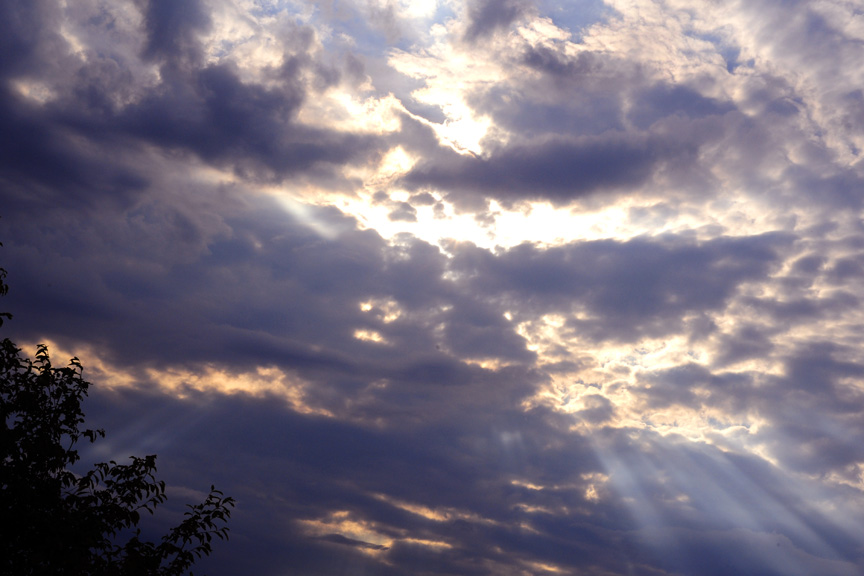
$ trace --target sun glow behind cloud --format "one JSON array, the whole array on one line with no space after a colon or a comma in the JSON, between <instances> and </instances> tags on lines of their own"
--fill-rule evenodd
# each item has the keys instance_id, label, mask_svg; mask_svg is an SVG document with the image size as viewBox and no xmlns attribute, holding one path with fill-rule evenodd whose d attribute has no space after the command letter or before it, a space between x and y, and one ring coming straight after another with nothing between
<instances>
[{"instance_id":1,"label":"sun glow behind cloud","mask_svg":"<svg viewBox=\"0 0 864 576\"><path fill-rule=\"evenodd\" d=\"M736 191L730 189L729 199L712 210L691 210L687 203L667 204L649 197L645 200L627 198L595 208L557 207L545 202L527 202L509 210L492 200L483 219L470 212L461 212L438 195L435 206L416 206L412 218L393 219L392 206L375 195L384 191L390 202L411 202L411 194L391 185L410 171L418 160L399 146L388 151L373 171L363 167L348 173L363 180L365 192L335 203L341 209L356 216L363 225L389 239L407 233L437 245L449 240L467 241L486 248L508 248L527 242L553 247L573 242L610 239L622 241L638 237L686 233L708 240L722 236L751 235L774 230L777 222L745 193L734 201ZM618 426L645 425L664 433L674 433L705 441L711 433L729 429L713 429L714 418L679 407L646 415L629 394L610 391L640 388L640 372L658 371L688 362L709 365L714 354L710 343L694 346L684 338L648 340L632 345L594 347L564 328L564 318L544 317L537 323L522 323L516 328L543 362L554 363L555 357L544 352L562 345L596 359L596 367L555 376L549 389L572 398L560 406L568 413L585 409L579 401L580 385L574 388L559 383L566 380L593 381L618 409ZM692 23L679 20L673 27L655 5L638 3L616 6L626 17L606 27L596 26L587 31L580 46L571 43L570 35L545 18L535 19L518 29L518 38L532 46L563 47L564 53L596 48L629 54L629 59L644 57L652 69L663 70L676 82L709 74L717 83L708 93L719 96L740 93L748 77L723 75L712 43L696 39L683 32ZM433 129L442 144L462 154L484 154L482 141L491 126L489 117L477 116L464 97L473 86L504 81L501 65L470 56L452 42L454 22L433 28L433 44L421 55L394 50L388 62L397 71L425 83L411 94L416 101L440 108L445 118L442 124L414 117ZM395 114L408 112L395 96L358 101L350 92L334 92L305 106L299 117L305 122L335 128L392 134L400 127ZM642 37L659 31L668 36L667 51L649 54L634 48ZM780 374L779 363L766 358L737 364L741 373ZM733 189L735 169L718 165L713 169L723 183ZM373 330L356 330L355 339L384 344L385 338ZM724 332L733 331L738 320L733 316L713 319ZM788 164L779 160L767 177L779 178ZM291 213L310 223L295 201ZM804 225L807 214L785 213L786 218L800 217ZM483 367L495 370L501 363L480 362ZM814 335L805 333L797 340L806 341ZM548 397L548 392L540 391L536 399ZM641 20L630 20L633 14L642 14ZM788 158L796 162L794 149Z\"/></svg>"},{"instance_id":2,"label":"sun glow behind cloud","mask_svg":"<svg viewBox=\"0 0 864 576\"><path fill-rule=\"evenodd\" d=\"M110 390L134 389L142 387L155 386L155 390L184 400L204 394L247 395L252 397L277 398L286 402L287 406L299 413L328 417L334 416L329 410L309 405L306 392L307 382L274 366L260 366L250 371L237 371L213 364L191 368L172 367L164 368L124 369L100 355L95 348L77 346L71 349L50 341L42 341L49 347L55 365L61 365L66 358L88 358L85 379L99 380L100 385ZM24 345L25 350L36 347Z\"/></svg>"},{"instance_id":3,"label":"sun glow behind cloud","mask_svg":"<svg viewBox=\"0 0 864 576\"><path fill-rule=\"evenodd\" d=\"M861 573L864 370L861 297L862 80L864 19L848 1L732 3L634 0L562 4L516 0L310 2L193 0L180 11L172 2L45 1L20 12L41 34L17 43L22 53L0 58L0 120L13 144L0 168L6 265L26 325L21 342L49 341L54 359L77 354L117 411L148 405L106 453L111 456L160 414L181 414L146 439L199 466L204 462L239 485L256 521L242 528L243 559L264 564L249 542L284 553L261 574L276 574L303 557L303 572L430 572L454 574L659 573L715 576L699 558L728 558L728 574L844 574ZM248 477L218 467L231 450ZM9 39L20 32L0 21Z\"/></svg>"},{"instance_id":4,"label":"sun glow behind cloud","mask_svg":"<svg viewBox=\"0 0 864 576\"><path fill-rule=\"evenodd\" d=\"M619 203L593 207L556 207L546 202L525 202L512 209L505 209L492 200L487 210L488 217L479 222L473 213L464 213L438 197L439 208L417 205L414 220L393 219L387 206L370 198L383 190L395 201L410 201L409 194L391 186L394 181L411 170L417 159L399 145L387 151L374 170L360 166L346 168L348 177L361 177L366 194L337 201L335 205L355 215L367 226L389 238L405 231L436 244L444 239L467 240L484 247L511 246L528 241L551 245L580 240L607 238L627 239L640 235L699 231L707 237L719 234L751 234L774 229L776 224L762 207L754 206L746 195L730 209L729 205L718 205L716 211L693 210L685 204L667 204L656 199L638 200L623 197ZM493 60L483 61L451 41L455 31L448 26L439 26L435 35L435 44L421 56L397 51L391 54L389 64L399 72L423 82L425 86L410 93L418 102L440 108L446 118L440 123L414 116L435 131L442 145L451 146L461 153L483 154L482 142L491 127L489 117L479 116L466 102L466 94L475 86L506 82L503 65ZM297 117L307 125L380 134L393 133L399 129L398 114L410 114L395 95L357 97L355 91L332 87L321 95L304 103ZM602 44L602 27L594 27L581 44L574 44L568 32L558 28L548 19L533 19L519 29L516 38L531 45L563 45L565 53L575 47L582 51ZM330 193L311 189L300 193L299 198L318 203ZM255 64L250 58L238 53L236 58L244 63L244 70ZM718 85L740 79L728 76L718 77ZM229 51L238 50L244 43L228 43ZM498 128L497 140L506 141L508 136ZM212 37L224 37L218 26ZM264 66L273 66L277 62L271 58ZM784 217L793 219L796 215L787 211ZM260 42L260 35L254 35L255 42ZM296 190L287 194L297 198Z\"/></svg>"}]
</instances>

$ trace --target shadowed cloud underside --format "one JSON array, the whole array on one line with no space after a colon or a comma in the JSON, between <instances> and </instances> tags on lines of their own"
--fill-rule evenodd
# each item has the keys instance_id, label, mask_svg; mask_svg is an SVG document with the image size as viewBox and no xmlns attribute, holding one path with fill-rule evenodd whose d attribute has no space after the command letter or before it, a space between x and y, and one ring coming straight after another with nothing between
<instances>
[{"instance_id":1,"label":"shadowed cloud underside","mask_svg":"<svg viewBox=\"0 0 864 576\"><path fill-rule=\"evenodd\" d=\"M862 194L864 187L864 14L848 1L750 2L455 0L246 1L0 0L0 263L9 273L5 335L22 344L50 343L53 358L77 354L94 386L84 412L110 436L84 460L121 459L132 453L157 453L166 483L183 493L206 477L237 499L229 544L200 566L208 574L546 575L855 575L864 571L864 344Z\"/></svg>"}]
</instances>

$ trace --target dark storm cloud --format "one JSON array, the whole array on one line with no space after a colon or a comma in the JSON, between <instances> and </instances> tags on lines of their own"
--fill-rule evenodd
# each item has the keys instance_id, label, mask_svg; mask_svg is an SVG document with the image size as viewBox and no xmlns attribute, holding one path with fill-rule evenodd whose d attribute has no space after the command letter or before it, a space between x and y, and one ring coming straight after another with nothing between
<instances>
[{"instance_id":1,"label":"dark storm cloud","mask_svg":"<svg viewBox=\"0 0 864 576\"><path fill-rule=\"evenodd\" d=\"M60 205L86 207L93 207L96 198L101 196L110 202L126 205L148 185L148 177L121 157L110 159L82 148L69 133L47 119L40 111L5 88L0 88L0 156L0 174L3 184L3 194L6 198L3 214L8 217L15 216L18 208L31 212L39 203L33 201L35 197L43 196Z\"/></svg>"},{"instance_id":2,"label":"dark storm cloud","mask_svg":"<svg viewBox=\"0 0 864 576\"><path fill-rule=\"evenodd\" d=\"M45 339L84 351L85 376L94 379L88 425L107 428L108 440L84 455L97 461L155 452L169 485L188 491L213 483L238 499L230 540L200 567L209 574L465 574L515 576L554 564L566 574L853 576L862 573L860 483L864 441L862 367L855 354L855 328L833 326L858 312L857 283L864 274L861 234L833 221L852 217L861 204L859 167L838 165L827 134L800 139L799 126L819 120L792 81L739 62L741 111L717 95L730 87L708 76L680 85L610 51L569 50L558 40L501 49L510 76L475 87L466 102L493 122L481 156L460 155L441 145L430 125L404 115L401 131L380 137L304 125L300 112L328 89L359 85L379 73L384 59L332 58L311 25L285 23L276 36L284 63L250 72L241 61L210 62L203 41L219 21L208 2L139 1L140 29L126 29L88 4L0 2L0 253L12 289L0 308L15 313L4 334L27 345ZM451 201L494 231L493 197L506 206L539 199L561 206L580 199L663 194L662 202L627 208L628 223L654 229L710 207L704 221L727 218L729 225L663 235L490 249L447 241L440 247L405 233L388 240L336 208L284 202L255 188L263 179L286 189L326 184L353 193L358 187L341 175L346 165L368 165L396 145L421 158L403 182L411 194L406 202L393 202L387 189L376 197L396 222L414 223L420 207ZM600 355L556 345L557 363L528 347L525 333L547 313L565 318L559 337L577 337L587 347L672 337L706 349L710 360L628 370L629 380L588 384L573 413L555 412L535 394L601 363ZM470 1L454 44L475 54L535 10L528 1ZM849 55L844 40L824 17L792 18L769 3L753 3L745 9L782 19L777 53L809 53L808 30L832 53ZM279 373L289 398L200 391L189 378L235 379ZM705 419L704 442L650 431L677 414ZM861 93L844 85L836 109L845 131L860 128ZM741 190L769 202L768 221L736 226ZM408 92L423 87L417 78L395 80L409 108L444 123L445 107L408 102ZM370 50L346 18L322 42ZM396 36L404 31L390 3L379 3L377 26ZM114 369L135 380L128 389L105 389ZM380 75L353 96L387 93ZM210 166L234 171L219 183L201 174ZM803 206L801 223L778 223L786 210ZM314 18L336 18L340 3L324 3ZM180 381L175 395L160 387L174 374ZM773 372L754 370L753 361L775 361ZM796 233L748 233L751 224L761 230L786 228ZM635 400L616 404L616 390ZM180 494L170 504L182 515Z\"/></svg>"},{"instance_id":3,"label":"dark storm cloud","mask_svg":"<svg viewBox=\"0 0 864 576\"><path fill-rule=\"evenodd\" d=\"M446 420L398 429L369 428L285 411L278 401L212 397L208 402L179 401L132 391L93 398L96 403L109 402L113 408L98 425L116 429L122 420L149 429L144 414L162 414L159 423L168 435L110 440L112 455L123 449L160 453L160 468L170 485L192 486L200 473L212 479L241 502L233 520L231 545L240 549L218 564L202 565L210 573L227 574L241 566L231 560L243 558L243 570L269 575L291 570L317 570L335 555L342 563L405 574L435 567L448 573L481 574L518 565L523 561L557 562L572 569L599 564L615 567L622 563L604 537L604 521L626 527L626 521L601 516L600 526L587 517L578 523L559 515L562 508L586 506L602 513L602 507L586 501L584 474L599 471L586 443L575 435L568 444L551 441L559 432L542 413L506 413L482 404L452 408ZM374 532L398 540L380 556L365 557L357 551L375 543L362 541L360 535L340 534L337 521L317 535L303 530L303 521L325 521L336 511L352 521L366 522ZM438 511L443 517L437 521L400 507L399 502ZM511 480L567 485L538 491L514 485ZM450 548L429 547L400 540L409 538L446 543ZM248 553L261 545L281 550L264 555ZM546 508L546 513L525 512L522 506ZM270 462L268 472L258 471L262 462ZM185 459L196 453L194 467Z\"/></svg>"},{"instance_id":4,"label":"dark storm cloud","mask_svg":"<svg viewBox=\"0 0 864 576\"><path fill-rule=\"evenodd\" d=\"M826 216L831 213L840 210L860 210L864 202L864 197L860 192L864 183L864 175L856 168L840 168L827 175L821 172L818 168L814 169L804 166L791 166L785 175L795 186L799 202L812 205L812 209L824 212ZM812 151L815 163L821 161L830 156L831 152L823 148L817 148ZM813 202L813 194L817 194L820 202Z\"/></svg>"},{"instance_id":5,"label":"dark storm cloud","mask_svg":"<svg viewBox=\"0 0 864 576\"><path fill-rule=\"evenodd\" d=\"M459 357L480 357L527 361L535 360L536 355L526 349L524 338L515 333L512 324L505 319L498 306L489 305L476 298L459 300L444 316L447 320L445 331L448 344Z\"/></svg>"},{"instance_id":6,"label":"dark storm cloud","mask_svg":"<svg viewBox=\"0 0 864 576\"><path fill-rule=\"evenodd\" d=\"M529 244L520 245L495 255L470 245L454 245L453 270L462 275L475 293L486 294L528 317L548 313L560 313L567 316L579 308L588 314L584 319L568 318L568 325L581 334L599 340L634 341L646 336L658 336L681 331L683 318L691 312L721 309L742 282L764 278L771 268L782 262L777 251L791 241L790 237L770 234L747 238L722 238L698 244L682 238L636 239L627 242L605 241L581 242L545 249Z\"/></svg>"},{"instance_id":7,"label":"dark storm cloud","mask_svg":"<svg viewBox=\"0 0 864 576\"><path fill-rule=\"evenodd\" d=\"M741 303L756 312L765 314L772 318L777 327L786 324L818 319L825 320L842 317L847 311L857 308L860 300L856 295L844 290L836 290L819 298L794 298L781 302L767 298L759 299L744 298Z\"/></svg>"},{"instance_id":8,"label":"dark storm cloud","mask_svg":"<svg viewBox=\"0 0 864 576\"><path fill-rule=\"evenodd\" d=\"M475 41L491 34L498 30L507 28L525 14L531 6L530 2L525 0L471 0L468 4L468 13L469 19L467 28L465 32L465 39L469 41Z\"/></svg>"},{"instance_id":9,"label":"dark storm cloud","mask_svg":"<svg viewBox=\"0 0 864 576\"><path fill-rule=\"evenodd\" d=\"M149 179L119 154L111 159L76 140L75 134L68 132L41 106L22 97L13 82L38 80L42 74L61 76L74 63L69 57L68 43L59 35L60 15L51 2L0 2L0 40L4 45L0 52L0 165L0 185L7 200L3 206L3 216L12 217L19 202L29 203L32 197L43 195L60 204L92 207L96 195L101 194L122 205L128 205L131 196L145 188Z\"/></svg>"},{"instance_id":10,"label":"dark storm cloud","mask_svg":"<svg viewBox=\"0 0 864 576\"><path fill-rule=\"evenodd\" d=\"M833 262L827 271L827 277L835 284L844 285L849 281L853 281L864 276L864 257L860 256L849 256L839 258Z\"/></svg>"},{"instance_id":11,"label":"dark storm cloud","mask_svg":"<svg viewBox=\"0 0 864 576\"><path fill-rule=\"evenodd\" d=\"M394 221L417 222L416 210L409 202L396 202L388 216L389 220Z\"/></svg>"},{"instance_id":12,"label":"dark storm cloud","mask_svg":"<svg viewBox=\"0 0 864 576\"><path fill-rule=\"evenodd\" d=\"M305 573L352 568L387 574L410 574L432 569L451 574L514 574L531 562L552 564L569 573L724 575L728 574L855 574L862 562L857 540L830 516L814 509L801 482L790 480L762 460L633 429L607 429L590 438L565 431L570 421L540 410L511 412L484 404L452 406L446 418L398 426L366 426L287 411L277 399L197 395L182 400L143 390L97 391L88 403L97 424L109 430L105 451L86 450L84 460L134 453L159 453L160 474L170 486L196 488L204 476L238 499L229 542L217 549L218 557L200 566L213 575L250 571L267 576L291 571ZM363 523L370 533L344 532L337 519ZM372 532L395 542L388 546L369 540ZM402 504L436 512L438 519L426 517ZM425 546L407 539L445 543L448 547ZM324 522L311 533L304 522ZM182 497L172 496L168 506L178 506ZM609 481L596 481L596 474L610 474ZM372 557L361 550L379 549Z\"/></svg>"},{"instance_id":13,"label":"dark storm cloud","mask_svg":"<svg viewBox=\"0 0 864 576\"><path fill-rule=\"evenodd\" d=\"M447 199L463 207L475 206L481 198L493 198L506 205L524 200L544 200L561 205L603 193L633 192L657 177L671 178L689 186L693 194L713 186L713 179L700 165L700 149L724 138L741 116L732 104L704 97L687 87L659 84L642 87L636 71L617 68L588 52L560 63L556 52L542 63L542 76L523 86L494 86L473 92L469 98L475 109L494 118L495 125L516 132L505 144L496 143L494 133L486 138L482 155L459 154L448 148L418 144L423 151L422 158L402 180L411 190L436 189L447 192ZM537 57L528 59L531 67L541 67ZM625 111L626 99L636 102ZM545 53L539 49L533 49L532 55ZM560 97L550 99L550 94L560 93Z\"/></svg>"},{"instance_id":14,"label":"dark storm cloud","mask_svg":"<svg viewBox=\"0 0 864 576\"><path fill-rule=\"evenodd\" d=\"M521 90L517 92L502 87L490 87L469 95L472 107L494 117L496 126L518 133L522 138L538 138L550 135L568 136L579 135L598 135L610 130L624 130L621 103L621 92L599 90L595 93L588 92L567 98L545 100L532 98Z\"/></svg>"},{"instance_id":15,"label":"dark storm cloud","mask_svg":"<svg viewBox=\"0 0 864 576\"><path fill-rule=\"evenodd\" d=\"M477 155L455 153L448 148L418 147L421 159L402 181L411 189L437 189L447 193L447 199L463 209L477 209L484 198L495 199L507 206L522 200L539 200L564 205L606 192L635 192L656 180L675 182L691 195L705 194L717 184L701 158L703 147L713 148L727 137L746 118L732 101L704 96L697 85L689 86L660 81L639 65L605 51L565 50L566 42L533 43L517 37L500 56L514 72L499 82L479 82L466 90L466 100L477 114L492 119L492 126L482 143L483 151Z\"/></svg>"},{"instance_id":16,"label":"dark storm cloud","mask_svg":"<svg viewBox=\"0 0 864 576\"><path fill-rule=\"evenodd\" d=\"M66 109L58 112L65 124L99 141L109 138L135 138L170 149L185 149L214 164L233 166L240 174L280 178L322 165L336 165L368 159L380 145L375 138L301 126L296 121L296 112L306 97L308 88L293 75L288 75L277 88L266 88L259 84L241 81L234 66L224 64L189 70L169 68L163 70L163 83L143 96L139 101L118 111L95 110L91 104L97 95L112 91L114 86L100 84L101 77L93 80L86 93L89 100L69 102Z\"/></svg>"},{"instance_id":17,"label":"dark storm cloud","mask_svg":"<svg viewBox=\"0 0 864 576\"><path fill-rule=\"evenodd\" d=\"M4 77L11 74L19 74L31 72L34 67L41 67L43 59L50 56L51 49L60 44L60 40L51 28L51 24L56 24L57 15L48 1L35 0L31 2L0 2L0 74Z\"/></svg>"},{"instance_id":18,"label":"dark storm cloud","mask_svg":"<svg viewBox=\"0 0 864 576\"><path fill-rule=\"evenodd\" d=\"M772 418L772 429L766 432L778 455L794 467L810 473L827 470L846 471L856 478L860 473L864 456L861 441L864 436L864 429L858 416L864 408L864 395L854 383L864 377L864 365L839 359L843 352L836 344L815 342L797 350L786 361L785 374L766 391L767 400L764 411Z\"/></svg>"},{"instance_id":19,"label":"dark storm cloud","mask_svg":"<svg viewBox=\"0 0 864 576\"><path fill-rule=\"evenodd\" d=\"M609 420L614 416L615 410L613 404L608 399L603 396L594 394L587 396L584 400L585 408L577 413L577 417L592 424L600 424Z\"/></svg>"},{"instance_id":20,"label":"dark storm cloud","mask_svg":"<svg viewBox=\"0 0 864 576\"><path fill-rule=\"evenodd\" d=\"M743 323L734 332L721 336L716 356L713 360L712 365L719 368L747 360L768 357L774 348L771 337L778 333L780 329L755 324Z\"/></svg>"},{"instance_id":21,"label":"dark storm cloud","mask_svg":"<svg viewBox=\"0 0 864 576\"><path fill-rule=\"evenodd\" d=\"M141 5L144 14L145 56L160 61L160 83L140 86L128 54L93 52L86 61L73 57L73 49L59 34L59 24L48 4L33 3L15 9L6 3L8 34L3 35L17 52L16 60L0 70L8 74L26 74L24 78L39 80L40 70L53 70L54 95L45 106L21 99L7 82L3 88L7 93L0 104L0 121L4 129L2 144L7 153L1 169L7 174L9 187L31 191L34 185L50 186L59 197L64 191L91 187L115 195L135 194L148 179L122 164L141 152L140 144L154 144L167 152L188 151L213 164L230 167L248 177L280 180L306 171L331 179L334 166L374 159L382 144L374 137L300 125L296 120L297 111L308 95L340 81L340 70L309 55L312 34L301 27L294 28L295 45L286 52L282 67L268 71L270 86L240 79L239 70L232 64L201 64L199 35L209 27L209 14L199 2L165 2L156 0ZM114 24L110 18L93 18L84 25L95 34L109 34ZM29 62L26 69L13 66L20 59Z\"/></svg>"},{"instance_id":22,"label":"dark storm cloud","mask_svg":"<svg viewBox=\"0 0 864 576\"><path fill-rule=\"evenodd\" d=\"M162 90L144 99L140 104L129 107L118 117L109 119L114 124L123 127L131 134L169 148L185 148L210 161L232 165L242 174L256 175L256 169L265 168L278 177L309 169L318 164L342 164L367 158L377 148L374 138L303 127L294 123L296 112L305 97L305 89L292 78L277 89L267 89L262 86L242 82L230 65L204 67L190 76L171 79Z\"/></svg>"},{"instance_id":23,"label":"dark storm cloud","mask_svg":"<svg viewBox=\"0 0 864 576\"><path fill-rule=\"evenodd\" d=\"M6 266L16 278L10 310L23 320L14 330L18 338L35 341L49 334L53 340L71 345L88 342L108 356L132 368L166 362L190 366L214 361L237 370L263 363L297 371L307 379L328 383L310 393L313 401L337 409L345 395L361 394L371 382L385 380L406 388L402 403L411 403L410 391L430 386L464 386L484 372L461 364L461 357L532 361L523 338L478 296L444 278L448 261L438 248L411 238L391 247L373 231L357 231L355 221L330 208L308 213L318 225L335 236L328 239L289 216L273 202L265 202L252 211L239 211L216 222L200 219L192 209L156 203L121 212L105 211L74 223L64 222L64 211L41 206L44 227L53 230L50 239L24 221L11 221ZM386 305L377 303L364 313L360 305L370 300L396 303L401 315L388 321ZM380 334L384 343L357 340L355 333L364 330ZM523 395L531 391L528 382L517 386Z\"/></svg>"},{"instance_id":24,"label":"dark storm cloud","mask_svg":"<svg viewBox=\"0 0 864 576\"><path fill-rule=\"evenodd\" d=\"M384 204L390 211L388 218L392 221L417 222L417 206L428 206L435 205L437 201L430 193L420 193L412 195L408 201L394 201L384 192L379 192L374 195L374 202L377 204Z\"/></svg>"},{"instance_id":25,"label":"dark storm cloud","mask_svg":"<svg viewBox=\"0 0 864 576\"><path fill-rule=\"evenodd\" d=\"M144 14L144 22L147 40L143 55L147 58L172 60L182 58L193 60L200 58L200 46L196 34L206 31L210 24L210 17L199 0L139 0Z\"/></svg>"},{"instance_id":26,"label":"dark storm cloud","mask_svg":"<svg viewBox=\"0 0 864 576\"><path fill-rule=\"evenodd\" d=\"M119 304L127 297L140 302L142 308L129 307L125 313L135 317L136 331L150 324L156 332L161 321L174 317L179 326L199 323L212 313L217 315L215 323L241 331L255 327L266 331L305 330L309 339L329 332L330 327L315 328L316 310L336 304L340 313L356 307L358 297L375 292L373 273L382 269L382 240L373 232L349 234L345 244L325 242L313 231L294 222L275 206L245 215L242 220L228 220L231 236L208 230L172 207L157 204L135 208L126 214L109 214L57 232L63 234L79 265L78 273L64 282L61 278L67 268L56 260L58 247L42 246L50 262L45 263L61 276L52 279L20 278L20 282L34 282L33 298L53 299L45 281L63 292L62 298L86 298L89 291L106 306L104 320L110 322L112 302ZM136 240L115 260L101 256L111 243L124 237ZM163 347L153 333L151 354L157 356L170 350L178 341ZM181 348L186 354L207 353L191 339ZM284 317L272 315L273 305L288 300ZM46 216L46 221L60 222L62 215ZM352 284L343 283L343 274L352 274ZM231 328L222 337L232 340ZM181 330L173 338L186 339ZM190 308L187 302L196 300L200 303ZM347 315L356 319L360 309ZM294 278L302 278L301 285L294 285ZM342 329L340 338L351 338ZM75 307L62 313L75 314ZM165 252L166 247L173 244L173 251ZM27 250L22 238L20 248ZM94 333L110 328L106 325Z\"/></svg>"},{"instance_id":27,"label":"dark storm cloud","mask_svg":"<svg viewBox=\"0 0 864 576\"><path fill-rule=\"evenodd\" d=\"M740 283L762 278L777 262L776 250L787 242L783 236L715 240L701 244L681 243L679 239L584 242L544 250L527 244L497 254L467 245L457 246L451 262L434 246L412 239L391 248L374 232L357 230L355 222L332 209L318 212L319 225L338 231L336 237L328 240L266 203L254 211L225 218L213 231L184 212L166 207L137 208L119 220L110 215L70 228L63 225L61 213L45 216L45 225L54 226L54 246L43 239L27 241L27 230L13 225L17 241L9 245L9 270L20 269L20 296L12 311L32 309L24 336L32 340L64 316L69 330L54 333L75 341L82 328L124 360L211 361L217 350L222 363L242 365L270 361L320 374L344 373L344 386L355 387L377 378L423 382L462 382L467 377L457 358L491 358L529 362L535 358L502 312L510 310L521 322L546 313L564 314L569 327L592 339L629 341L681 331L687 314L723 308ZM385 321L385 309L360 310L360 305L370 299L391 299L405 313L394 321ZM356 340L355 330L376 331L389 345ZM39 274L28 272L27 257L41 252ZM202 326L209 326L206 343L197 337ZM121 238L136 248L114 249ZM579 320L570 316L577 309L588 313ZM63 262L74 257L75 268Z\"/></svg>"},{"instance_id":28,"label":"dark storm cloud","mask_svg":"<svg viewBox=\"0 0 864 576\"><path fill-rule=\"evenodd\" d=\"M412 195L409 201L412 205L419 206L430 206L436 204L436 200L431 194L427 193L421 193Z\"/></svg>"},{"instance_id":29,"label":"dark storm cloud","mask_svg":"<svg viewBox=\"0 0 864 576\"><path fill-rule=\"evenodd\" d=\"M651 126L657 120L671 116L680 116L688 118L700 118L708 116L718 116L736 110L733 104L705 97L693 90L683 86L672 86L661 84L636 95L635 104L628 113L629 120L639 129L645 129Z\"/></svg>"},{"instance_id":30,"label":"dark storm cloud","mask_svg":"<svg viewBox=\"0 0 864 576\"><path fill-rule=\"evenodd\" d=\"M468 101L475 110L494 119L495 126L509 131L523 141L553 135L575 137L601 134L608 131L624 132L626 115L624 107L631 92L639 90L647 82L637 66L605 54L582 50L575 54L567 53L561 45L532 45L525 43L506 56L508 65L519 72L508 77L506 82L479 85L468 94Z\"/></svg>"},{"instance_id":31,"label":"dark storm cloud","mask_svg":"<svg viewBox=\"0 0 864 576\"><path fill-rule=\"evenodd\" d=\"M354 412L374 419L376 410L390 411L389 406L425 406L435 412L446 411L442 389L468 387L464 394L475 395L472 382L487 381L489 372L462 364L462 358L493 359L530 364L536 357L502 312L510 310L519 322L547 313L570 315L575 308L589 312L587 319L568 318L569 327L592 339L634 341L641 336L667 334L682 329L685 315L723 307L741 281L759 279L776 263L776 250L787 242L782 236L724 239L697 244L676 239L588 242L543 249L528 244L497 253L466 245L456 246L451 261L436 247L407 236L390 246L373 231L359 231L356 222L332 208L312 210L307 215L328 237L288 215L271 200L242 208L229 193L220 202L233 213L212 221L199 215L210 208L206 193L186 207L168 198L123 212L114 209L74 223L66 222L64 210L41 205L43 229L33 229L25 220L7 222L14 241L6 243L7 267L16 278L9 309L23 320L12 328L19 337L31 341L48 336L65 344L88 342L108 357L133 368L160 362L189 366L215 362L230 369L246 369L261 363L278 365L318 384L308 392L312 404L339 412L345 399L366 395L373 401ZM540 380L535 376L498 387L499 398L519 402ZM589 407L584 417L597 423L610 417L608 406ZM358 329L378 333L385 343L357 340ZM370 396L364 391L375 381L391 383ZM393 302L401 314L390 320L386 302ZM372 301L365 313L360 304Z\"/></svg>"},{"instance_id":32,"label":"dark storm cloud","mask_svg":"<svg viewBox=\"0 0 864 576\"><path fill-rule=\"evenodd\" d=\"M765 375L754 372L724 372L693 364L645 374L636 393L652 408L660 409L671 406L683 406L695 410L716 409L737 425L750 426L754 419L761 421L758 434L753 436L752 441L770 447L772 454L788 468L810 474L824 474L830 471L852 479L860 476L864 453L861 447L864 429L858 416L864 407L864 397L856 384L864 375L864 368L860 364L838 359L845 351L830 343L812 343L794 350L783 358L784 374L779 376Z\"/></svg>"},{"instance_id":33,"label":"dark storm cloud","mask_svg":"<svg viewBox=\"0 0 864 576\"><path fill-rule=\"evenodd\" d=\"M527 46L518 59L518 63L522 64L533 70L541 73L544 80L548 78L560 79L570 82L588 77L593 73L598 71L607 65L602 58L590 52L582 52L574 56L568 56L559 51L546 46Z\"/></svg>"},{"instance_id":34,"label":"dark storm cloud","mask_svg":"<svg viewBox=\"0 0 864 576\"><path fill-rule=\"evenodd\" d=\"M753 377L748 374L724 373L720 372L715 374L703 366L692 363L677 366L673 368L649 372L642 375L638 395L642 396L651 408L664 408L672 406L684 406L692 408L707 406L721 409L732 418L746 422L747 411L755 395ZM704 393L711 394L707 401L701 397Z\"/></svg>"},{"instance_id":35,"label":"dark storm cloud","mask_svg":"<svg viewBox=\"0 0 864 576\"><path fill-rule=\"evenodd\" d=\"M414 189L431 187L452 192L447 198L459 204L459 194L475 195L495 198L508 203L521 200L549 200L560 205L600 190L615 190L627 187L634 187L647 181L661 162L669 156L671 143L652 138L641 137L631 140L620 134L606 134L602 136L587 138L545 138L538 141L510 146L494 151L487 157L467 156L450 152L431 162L421 161L404 178L404 183Z\"/></svg>"}]
</instances>

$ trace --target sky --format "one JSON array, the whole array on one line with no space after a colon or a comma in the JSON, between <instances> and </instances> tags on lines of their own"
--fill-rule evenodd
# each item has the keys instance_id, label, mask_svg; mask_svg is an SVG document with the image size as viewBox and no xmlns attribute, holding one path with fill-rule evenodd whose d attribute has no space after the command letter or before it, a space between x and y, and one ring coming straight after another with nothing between
<instances>
[{"instance_id":1,"label":"sky","mask_svg":"<svg viewBox=\"0 0 864 576\"><path fill-rule=\"evenodd\" d=\"M214 484L237 500L229 540L197 566L210 575L314 576L721 576L852 576L864 573L864 10L861 0L128 0L0 0L0 265L9 271L3 334L31 352L47 342L56 365L78 355L93 386L84 407L89 426L106 428L108 438L81 451L89 463L154 453L170 500L152 522L169 524Z\"/></svg>"}]
</instances>

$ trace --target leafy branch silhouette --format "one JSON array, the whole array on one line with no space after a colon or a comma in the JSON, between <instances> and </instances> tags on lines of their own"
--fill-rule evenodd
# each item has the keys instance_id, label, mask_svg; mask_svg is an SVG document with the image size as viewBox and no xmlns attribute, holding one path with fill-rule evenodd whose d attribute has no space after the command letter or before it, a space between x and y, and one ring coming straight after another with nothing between
<instances>
[{"instance_id":1,"label":"leafy branch silhouette","mask_svg":"<svg viewBox=\"0 0 864 576\"><path fill-rule=\"evenodd\" d=\"M91 443L105 437L105 431L82 428L85 418L81 405L91 385L83 376L83 366L78 358L72 358L65 367L53 367L47 346L39 345L34 359L23 357L22 350L6 337L0 346L0 473L0 574L32 575L153 576L181 576L191 569L195 561L212 553L213 538L228 539L228 521L236 501L212 486L204 502L187 506L184 519L156 543L142 540L139 525L142 511L152 514L167 499L165 482L156 479L156 455L131 456L129 464L99 463L81 476L69 469L81 459L75 445L83 439ZM0 267L0 295L7 295L6 270ZM0 325L12 315L0 313Z\"/></svg>"}]
</instances>

